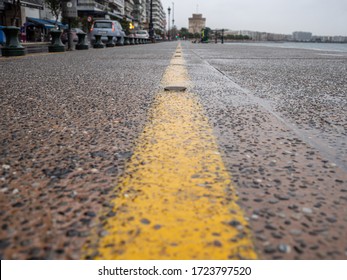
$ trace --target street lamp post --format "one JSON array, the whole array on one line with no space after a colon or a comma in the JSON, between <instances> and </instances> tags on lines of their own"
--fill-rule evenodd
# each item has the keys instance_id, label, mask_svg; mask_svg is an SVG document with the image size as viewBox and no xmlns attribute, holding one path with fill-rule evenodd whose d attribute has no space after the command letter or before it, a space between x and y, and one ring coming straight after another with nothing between
<instances>
[{"instance_id":1,"label":"street lamp post","mask_svg":"<svg viewBox=\"0 0 347 280\"><path fill-rule=\"evenodd\" d=\"M170 15L171 9L172 8L168 7L168 39L170 42Z\"/></svg>"},{"instance_id":2,"label":"street lamp post","mask_svg":"<svg viewBox=\"0 0 347 280\"><path fill-rule=\"evenodd\" d=\"M174 16L174 2L172 2L172 26L173 30L175 25L173 24L175 23Z\"/></svg>"},{"instance_id":3,"label":"street lamp post","mask_svg":"<svg viewBox=\"0 0 347 280\"><path fill-rule=\"evenodd\" d=\"M155 38L154 37L153 21L153 0L151 0L150 3L150 16L149 31L150 38L153 43Z\"/></svg>"}]
</instances>

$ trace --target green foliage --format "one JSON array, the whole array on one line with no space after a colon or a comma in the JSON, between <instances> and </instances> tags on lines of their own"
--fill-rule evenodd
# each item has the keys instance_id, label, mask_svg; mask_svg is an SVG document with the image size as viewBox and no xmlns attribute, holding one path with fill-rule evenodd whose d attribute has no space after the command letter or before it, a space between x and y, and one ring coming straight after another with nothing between
<instances>
[{"instance_id":1,"label":"green foliage","mask_svg":"<svg viewBox=\"0 0 347 280\"><path fill-rule=\"evenodd\" d=\"M188 38L191 36L189 36L190 34L187 28L182 28L179 30L180 38L185 38L183 37Z\"/></svg>"},{"instance_id":2,"label":"green foliage","mask_svg":"<svg viewBox=\"0 0 347 280\"><path fill-rule=\"evenodd\" d=\"M193 35L195 36L193 37L197 39L201 37L201 34L197 32Z\"/></svg>"},{"instance_id":3,"label":"green foliage","mask_svg":"<svg viewBox=\"0 0 347 280\"><path fill-rule=\"evenodd\" d=\"M126 17L123 17L121 21L120 19L120 23L124 32L127 34L125 35L129 35L130 33L130 27L129 23L131 23L127 21Z\"/></svg>"},{"instance_id":4,"label":"green foliage","mask_svg":"<svg viewBox=\"0 0 347 280\"><path fill-rule=\"evenodd\" d=\"M212 35L212 31L211 28L207 27L203 29L202 28L201 35L201 39L202 37L201 41L207 43L209 41L210 35L211 33Z\"/></svg>"}]
</instances>

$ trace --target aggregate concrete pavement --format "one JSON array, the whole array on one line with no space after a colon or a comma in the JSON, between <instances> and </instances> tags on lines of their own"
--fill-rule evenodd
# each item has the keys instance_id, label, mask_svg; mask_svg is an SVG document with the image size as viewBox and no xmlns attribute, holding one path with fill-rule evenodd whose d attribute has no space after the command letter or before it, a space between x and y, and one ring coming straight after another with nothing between
<instances>
[{"instance_id":1,"label":"aggregate concrete pavement","mask_svg":"<svg viewBox=\"0 0 347 280\"><path fill-rule=\"evenodd\" d=\"M43 54L18 58L1 58L0 109L0 147L1 235L0 239L1 259L81 259L81 248L90 234L91 228L100 227L99 234L103 235L102 222L106 217L97 215L102 212L109 216L114 215L110 202L118 176L123 171L124 163L131 155L138 133L142 131L148 108L158 87L164 70L169 63L176 44L158 44L99 50L77 51L60 54Z\"/></svg>"},{"instance_id":2,"label":"aggregate concrete pavement","mask_svg":"<svg viewBox=\"0 0 347 280\"><path fill-rule=\"evenodd\" d=\"M111 202L116 195L115 188L147 120L148 111L160 86L160 81L177 45L173 42L129 47L54 54L44 54L19 58L1 58L0 109L0 214L1 218L0 251L2 259L84 259L82 247L93 247L92 234L101 238L107 234L104 227L107 219L117 215ZM347 259L347 224L346 127L346 57L324 56L322 52L237 45L206 45L182 43L183 52L192 82L192 90L202 105L217 138L221 154L239 195L239 204L244 210L252 232L254 244L260 258L267 259Z\"/></svg>"},{"instance_id":3,"label":"aggregate concrete pavement","mask_svg":"<svg viewBox=\"0 0 347 280\"><path fill-rule=\"evenodd\" d=\"M346 140L347 118L347 53L339 53L336 57L323 55L334 53L306 50L275 48L239 44L212 45L201 45L187 44L186 57L195 91L198 95L215 130L225 161L237 187L240 201L249 219L258 251L263 259L347 259L347 170L346 166L347 154Z\"/></svg>"}]
</instances>

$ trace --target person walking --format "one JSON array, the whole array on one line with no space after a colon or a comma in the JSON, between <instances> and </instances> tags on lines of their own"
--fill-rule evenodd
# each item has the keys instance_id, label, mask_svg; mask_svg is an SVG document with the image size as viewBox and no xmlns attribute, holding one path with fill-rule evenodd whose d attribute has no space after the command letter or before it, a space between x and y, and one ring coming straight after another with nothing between
<instances>
[{"instance_id":1,"label":"person walking","mask_svg":"<svg viewBox=\"0 0 347 280\"><path fill-rule=\"evenodd\" d=\"M26 42L26 26L27 25L23 24L20 29L21 38L21 42L23 43Z\"/></svg>"}]
</instances>

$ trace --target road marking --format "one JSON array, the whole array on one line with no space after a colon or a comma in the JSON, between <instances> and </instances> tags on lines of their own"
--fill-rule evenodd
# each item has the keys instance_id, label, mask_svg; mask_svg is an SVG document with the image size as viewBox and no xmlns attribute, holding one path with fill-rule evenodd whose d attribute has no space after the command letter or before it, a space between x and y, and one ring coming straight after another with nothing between
<instances>
[{"instance_id":1,"label":"road marking","mask_svg":"<svg viewBox=\"0 0 347 280\"><path fill-rule=\"evenodd\" d=\"M99 259L238 259L257 259L252 242L248 225L239 206L235 202L237 198L228 173L224 165L212 130L200 104L194 94L187 92L166 92L162 90L157 95L150 113L150 117L131 159L126 168L125 175L117 186L118 196L113 202L115 217L109 218L105 230L109 233L99 241ZM189 87L188 75L182 56L176 55L182 51L179 46L162 80L162 87L173 85Z\"/></svg>"}]
</instances>

